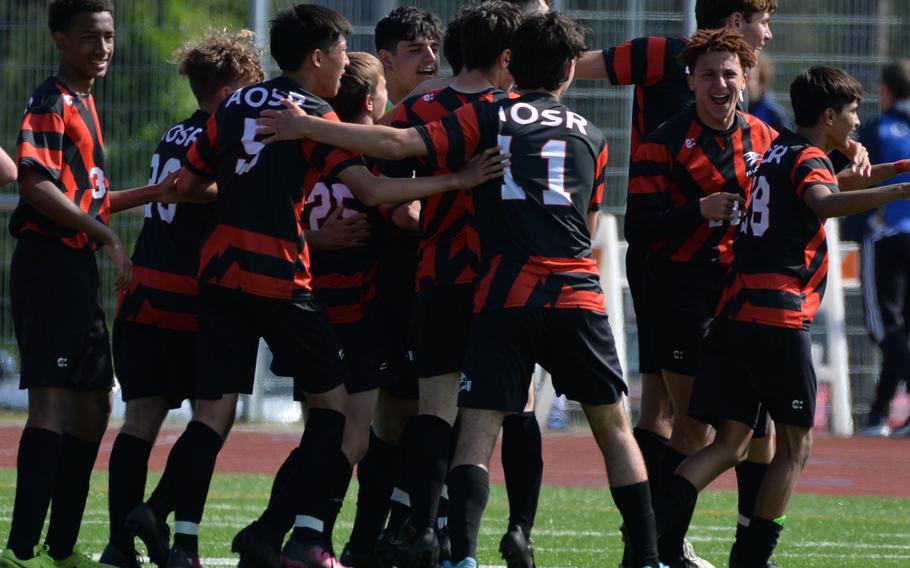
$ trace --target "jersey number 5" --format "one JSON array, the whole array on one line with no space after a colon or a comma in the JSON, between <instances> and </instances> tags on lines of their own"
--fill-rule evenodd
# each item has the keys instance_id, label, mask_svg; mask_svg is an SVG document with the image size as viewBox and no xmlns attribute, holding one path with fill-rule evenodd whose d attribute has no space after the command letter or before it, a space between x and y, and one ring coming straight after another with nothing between
<instances>
[{"instance_id":1,"label":"jersey number 5","mask_svg":"<svg viewBox=\"0 0 910 568\"><path fill-rule=\"evenodd\" d=\"M544 205L568 206L572 205L571 196L565 190L566 141L550 140L543 145L539 156L547 161L548 183L547 189L541 193ZM501 196L503 200L524 200L528 197L526 192L514 179L511 167L505 167L504 172L503 183L501 187ZM496 140L503 154L509 154L512 141L512 136L499 135Z\"/></svg>"},{"instance_id":2,"label":"jersey number 5","mask_svg":"<svg viewBox=\"0 0 910 568\"><path fill-rule=\"evenodd\" d=\"M252 118L246 118L244 121L244 127L241 139L247 158L238 158L235 168L236 175L243 175L250 171L257 163L261 152L265 146L264 144L255 140L257 132L257 127L256 120Z\"/></svg>"}]
</instances>

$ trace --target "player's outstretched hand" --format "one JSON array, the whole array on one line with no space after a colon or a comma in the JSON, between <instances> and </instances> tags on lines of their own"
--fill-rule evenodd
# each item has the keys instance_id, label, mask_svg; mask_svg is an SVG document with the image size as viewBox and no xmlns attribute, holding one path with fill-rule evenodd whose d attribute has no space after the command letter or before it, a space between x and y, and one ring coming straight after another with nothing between
<instances>
[{"instance_id":1,"label":"player's outstretched hand","mask_svg":"<svg viewBox=\"0 0 910 568\"><path fill-rule=\"evenodd\" d=\"M847 147L841 150L844 154L851 162L851 170L855 173L863 177L869 177L872 172L872 166L868 152L865 146L856 140L849 140Z\"/></svg>"},{"instance_id":2,"label":"player's outstretched hand","mask_svg":"<svg viewBox=\"0 0 910 568\"><path fill-rule=\"evenodd\" d=\"M314 248L321 250L337 250L352 247L360 247L365 245L365 241L370 235L372 227L365 214L357 213L346 218L342 218L344 207L339 207L330 214L319 229L314 231L307 231L307 239Z\"/></svg>"},{"instance_id":3,"label":"player's outstretched hand","mask_svg":"<svg viewBox=\"0 0 910 568\"><path fill-rule=\"evenodd\" d=\"M290 99L282 99L281 104L285 107L283 110L267 109L262 112L257 120L257 135L269 135L261 141L266 144L278 141L305 138L308 132L306 128L309 120L317 120L308 116L306 112Z\"/></svg>"},{"instance_id":4,"label":"player's outstretched hand","mask_svg":"<svg viewBox=\"0 0 910 568\"><path fill-rule=\"evenodd\" d=\"M701 214L704 218L714 221L731 221L740 215L744 205L744 199L740 196L729 193L718 192L700 199L699 206Z\"/></svg>"},{"instance_id":5,"label":"player's outstretched hand","mask_svg":"<svg viewBox=\"0 0 910 568\"><path fill-rule=\"evenodd\" d=\"M125 291L128 287L130 283L132 275L132 264L127 250L117 235L111 230L111 236L105 243L104 248L111 260L115 271L114 289L119 292Z\"/></svg>"},{"instance_id":6,"label":"player's outstretched hand","mask_svg":"<svg viewBox=\"0 0 910 568\"><path fill-rule=\"evenodd\" d=\"M180 170L170 173L166 178L156 185L156 197L155 201L162 203L176 203L181 201L180 196L176 190L177 181L179 177Z\"/></svg>"},{"instance_id":7,"label":"player's outstretched hand","mask_svg":"<svg viewBox=\"0 0 910 568\"><path fill-rule=\"evenodd\" d=\"M480 186L485 182L497 178L502 177L504 169L510 165L510 154L501 154L501 149L497 146L476 155L457 173L456 189L465 190Z\"/></svg>"}]
</instances>

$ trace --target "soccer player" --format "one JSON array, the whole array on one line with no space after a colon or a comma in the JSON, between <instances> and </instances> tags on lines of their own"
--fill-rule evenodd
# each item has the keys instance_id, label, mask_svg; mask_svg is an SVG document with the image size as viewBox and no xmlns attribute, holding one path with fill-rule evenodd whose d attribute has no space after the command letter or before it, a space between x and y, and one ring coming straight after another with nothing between
<instances>
[{"instance_id":1,"label":"soccer player","mask_svg":"<svg viewBox=\"0 0 910 568\"><path fill-rule=\"evenodd\" d=\"M908 299L907 276L909 266L905 252L910 241L910 208L906 202L900 201L888 205L873 216L866 218L868 222L864 232L862 260L863 291L865 300L867 329L881 350L882 366L875 397L861 431L863 435L886 436L891 432L888 423L889 408L900 381L910 382L910 347L907 342L910 329L910 303ZM905 174L900 181L910 180L906 172L908 163L900 160L910 155L910 60L892 62L883 68L879 82L880 103L882 114L862 129L860 138L868 146L871 158L877 162L896 161ZM910 421L905 426L895 430L894 435L910 435Z\"/></svg>"},{"instance_id":2,"label":"soccer player","mask_svg":"<svg viewBox=\"0 0 910 568\"><path fill-rule=\"evenodd\" d=\"M409 334L409 353L418 381L419 395L417 415L409 422L403 441L411 510L410 527L414 534L404 535L402 547L411 549L409 562L420 567L434 566L438 558L437 515L451 452L453 428L457 413L456 397L470 323L473 289L478 257L476 233L473 227L471 195L468 191L434 196L422 200L415 291ZM408 98L393 111L392 126L404 128L434 121L465 105L482 98L492 100L498 90L508 90L513 82L506 65L511 38L522 14L514 7L503 2L490 2L468 8L459 19L459 35L472 41L461 43L462 71L452 84L442 90ZM414 172L419 176L431 176L446 169L420 159L379 165L386 175L404 176Z\"/></svg>"},{"instance_id":3,"label":"soccer player","mask_svg":"<svg viewBox=\"0 0 910 568\"><path fill-rule=\"evenodd\" d=\"M17 168L15 163L5 151L0 147L0 187L17 180Z\"/></svg>"},{"instance_id":4,"label":"soccer player","mask_svg":"<svg viewBox=\"0 0 910 568\"><path fill-rule=\"evenodd\" d=\"M577 79L608 79L612 85L635 85L633 100L630 157L631 164L642 141L659 126L691 104L695 98L687 83L687 71L678 58L689 38L681 37L652 37L639 38L604 51L591 51L583 55L578 62ZM659 315L652 314L653 294L646 282L646 264L651 240L646 227L636 227L633 221L627 218L624 225L625 238L629 245L626 260L626 270L637 320L640 371L642 386L640 415L634 433L643 454L652 485L662 479L661 464L669 448L673 424L674 408L662 374L657 345L660 328ZM730 28L743 34L744 38L754 49L759 50L772 38L770 20L777 7L777 0L697 0L695 10L698 29ZM736 470L741 481L757 489L756 476L749 473L762 467L749 460ZM740 506L741 514L749 514Z\"/></svg>"},{"instance_id":5,"label":"soccer player","mask_svg":"<svg viewBox=\"0 0 910 568\"><path fill-rule=\"evenodd\" d=\"M10 268L10 291L14 323L21 356L20 388L28 390L29 415L18 446L16 491L10 533L0 564L36 568L49 566L86 567L99 565L74 549L82 519L91 474L110 411L110 391L113 380L109 342L94 251L103 246L115 269L115 287L120 291L129 284L131 267L125 247L109 225L110 214L164 197L172 188L175 175L143 188L111 192L105 173L103 140L92 93L94 81L105 76L114 51L113 4L107 0L56 0L48 6L48 24L61 61L56 74L38 86L28 103L19 134L17 153L20 201L10 220L10 231L17 241ZM50 502L54 502L44 546L39 539Z\"/></svg>"},{"instance_id":6,"label":"soccer player","mask_svg":"<svg viewBox=\"0 0 910 568\"><path fill-rule=\"evenodd\" d=\"M761 408L767 409L776 426L776 452L762 483L751 523L737 538L731 552L730 568L766 567L780 535L786 507L810 451L817 384L812 362L809 328L824 294L827 265L824 219L856 213L910 197L910 184L903 184L839 193L833 167L825 153L845 145L849 136L859 124L857 110L862 94L860 83L843 71L826 66L813 66L794 80L789 89L798 132L783 132L764 155L735 246L735 258L705 346L707 363L699 370L689 412L717 424L715 442L684 461L670 481L668 491L673 497L670 519L686 525L700 489L739 461L747 448Z\"/></svg>"},{"instance_id":7,"label":"soccer player","mask_svg":"<svg viewBox=\"0 0 910 568\"><path fill-rule=\"evenodd\" d=\"M439 44L442 38L442 27L438 17L433 13L420 8L409 6L401 6L393 10L375 25L375 43L378 56L385 70L388 92L387 110L407 97L420 83L435 78L439 71Z\"/></svg>"},{"instance_id":8,"label":"soccer player","mask_svg":"<svg viewBox=\"0 0 910 568\"><path fill-rule=\"evenodd\" d=\"M121 296L113 331L114 360L126 407L124 422L112 448L109 467L109 508L110 540L101 557L101 562L126 568L138 566L132 537L126 532L126 515L143 501L149 456L162 422L171 408L179 407L182 400L194 398L196 380L197 283L196 272L200 248L213 207L205 204L150 203L133 254L133 278L129 287ZM179 73L187 77L199 107L192 115L168 129L162 137L152 157L150 183L155 183L180 169L186 152L206 127L207 120L223 100L238 87L264 80L259 51L249 30L232 33L213 31L187 44L175 53ZM189 535L181 550L196 555L196 539ZM175 559L170 564L186 564Z\"/></svg>"},{"instance_id":9,"label":"soccer player","mask_svg":"<svg viewBox=\"0 0 910 568\"><path fill-rule=\"evenodd\" d=\"M479 149L499 144L515 158L503 182L474 190L482 257L471 332L461 383L462 428L449 476L452 559L462 567L475 566L477 531L488 493L487 464L505 415L523 410L533 365L537 360L552 372L557 389L581 400L606 460L611 487L625 522L637 566L658 566L653 518L645 469L620 401L625 388L616 358L590 243L590 233L602 195L607 146L602 134L589 122L557 102L571 81L576 58L585 48L583 31L562 14L530 16L515 33L509 66L521 96L514 100L476 101L438 122L408 129L319 124L295 108L271 113L266 123L276 139L308 136L390 159L422 154L430 164L454 168Z\"/></svg>"},{"instance_id":10,"label":"soccer player","mask_svg":"<svg viewBox=\"0 0 910 568\"><path fill-rule=\"evenodd\" d=\"M328 121L337 121L337 116L322 98L336 95L347 60L345 35L351 32L350 24L340 15L324 7L300 4L280 11L270 23L270 50L282 73L279 77L238 90L222 103L187 154L176 191L189 195L203 193L215 180L218 188L215 212L201 250L198 270L199 288L198 377L193 418L173 448L159 486L177 488L168 495L175 507L175 549L198 531L217 455L232 425L238 394L251 392L259 337L266 339L279 366L295 377L295 389L305 394L309 409L305 430L300 443L299 463L279 498L291 501L296 517L293 535L282 551L284 563L311 568L332 566L337 561L323 543L323 528L336 478L342 475L340 454L344 429L347 370L340 347L323 308L312 298L309 259L300 217L306 195L320 178L338 177L364 205L419 198L441 190L471 188L483 179L498 176L502 161L487 160L461 172L432 179L394 180L373 176L355 154L310 141L265 146L259 139L256 119L262 111L288 98ZM152 500L128 514L128 528L145 542L157 562L164 557L169 542L162 522L171 503ZM266 553L253 560L274 556L268 541L252 551ZM282 519L269 519L281 528Z\"/></svg>"},{"instance_id":11,"label":"soccer player","mask_svg":"<svg viewBox=\"0 0 910 568\"><path fill-rule=\"evenodd\" d=\"M707 444L709 425L689 417L686 412L696 369L703 361L698 357L699 345L719 299L726 270L732 259L732 244L741 209L752 188L752 178L763 154L777 133L766 124L737 110L738 95L745 87L745 70L755 65L754 52L741 35L727 28L696 31L679 56L690 71L688 82L695 95L695 104L662 125L640 145L634 159L626 214L635 240L651 239L648 263L655 313L661 314L661 333L655 342L658 359L677 412L670 447L665 454L662 467L673 468L661 473L668 477L682 460ZM668 550L661 534L661 561L669 565L684 565L683 550ZM654 502L659 504L661 493L656 494Z\"/></svg>"}]
</instances>

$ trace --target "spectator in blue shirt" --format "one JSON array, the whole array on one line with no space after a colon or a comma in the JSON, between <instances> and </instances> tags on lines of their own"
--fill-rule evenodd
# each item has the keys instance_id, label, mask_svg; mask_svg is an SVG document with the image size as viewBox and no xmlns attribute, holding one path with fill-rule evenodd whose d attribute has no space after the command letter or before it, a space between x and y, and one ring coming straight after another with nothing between
<instances>
[{"instance_id":1,"label":"spectator in blue shirt","mask_svg":"<svg viewBox=\"0 0 910 568\"><path fill-rule=\"evenodd\" d=\"M772 89L774 80L774 71L772 62L766 55L759 55L757 64L749 74L749 79L747 85L749 97L748 112L780 132L782 129L793 130L794 126L793 120L784 108L776 102Z\"/></svg>"}]
</instances>

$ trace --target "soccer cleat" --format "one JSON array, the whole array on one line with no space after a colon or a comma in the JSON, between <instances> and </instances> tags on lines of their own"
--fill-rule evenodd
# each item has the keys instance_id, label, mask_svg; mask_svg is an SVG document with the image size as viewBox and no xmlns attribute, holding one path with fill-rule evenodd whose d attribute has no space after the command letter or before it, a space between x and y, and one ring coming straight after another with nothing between
<instances>
[{"instance_id":1,"label":"soccer cleat","mask_svg":"<svg viewBox=\"0 0 910 568\"><path fill-rule=\"evenodd\" d=\"M439 552L439 543L436 535L436 531L432 528L427 528L424 532L418 535L413 544L410 551L408 561L407 568L436 568L438 564Z\"/></svg>"},{"instance_id":2,"label":"soccer cleat","mask_svg":"<svg viewBox=\"0 0 910 568\"><path fill-rule=\"evenodd\" d=\"M72 554L64 559L55 561L53 565L57 568L117 568L111 565L102 563L94 560L90 557L82 553L75 547ZM41 556L46 553L48 559L53 559L45 552L39 552L36 556Z\"/></svg>"},{"instance_id":3,"label":"soccer cleat","mask_svg":"<svg viewBox=\"0 0 910 568\"><path fill-rule=\"evenodd\" d=\"M326 550L322 545L315 543L307 543L293 537L287 541L281 554L281 563L284 568L347 568Z\"/></svg>"},{"instance_id":4,"label":"soccer cleat","mask_svg":"<svg viewBox=\"0 0 910 568\"><path fill-rule=\"evenodd\" d=\"M683 556L690 564L688 566L695 568L716 568L713 564L697 555L691 543L688 539L684 539L683 544Z\"/></svg>"},{"instance_id":5,"label":"soccer cleat","mask_svg":"<svg viewBox=\"0 0 910 568\"><path fill-rule=\"evenodd\" d=\"M126 519L126 527L129 534L140 538L146 546L149 558L153 563L162 568L166 565L170 551L170 531L168 526L163 520L159 521L149 506L143 503L134 508L128 515Z\"/></svg>"},{"instance_id":6,"label":"soccer cleat","mask_svg":"<svg viewBox=\"0 0 910 568\"><path fill-rule=\"evenodd\" d=\"M444 563L451 560L451 543L447 525L436 531L439 544L439 556L438 561L441 566Z\"/></svg>"},{"instance_id":7,"label":"soccer cleat","mask_svg":"<svg viewBox=\"0 0 910 568\"><path fill-rule=\"evenodd\" d=\"M240 562L247 568L280 568L281 564L280 551L279 547L269 540L256 528L256 524L252 523L239 531L234 537L231 544L231 551L240 554Z\"/></svg>"},{"instance_id":8,"label":"soccer cleat","mask_svg":"<svg viewBox=\"0 0 910 568\"><path fill-rule=\"evenodd\" d=\"M341 564L350 568L386 568L388 565L380 561L374 554L357 552L350 549L349 543L344 546L340 560Z\"/></svg>"},{"instance_id":9,"label":"soccer cleat","mask_svg":"<svg viewBox=\"0 0 910 568\"><path fill-rule=\"evenodd\" d=\"M735 543L730 552L728 563L729 568L743 568L744 564L739 558L736 552L736 546ZM764 568L779 568L773 559L769 559L766 564Z\"/></svg>"},{"instance_id":10,"label":"soccer cleat","mask_svg":"<svg viewBox=\"0 0 910 568\"><path fill-rule=\"evenodd\" d=\"M447 561L443 566L443 568L478 568L478 563L474 558L468 557L460 562L454 565Z\"/></svg>"},{"instance_id":11,"label":"soccer cleat","mask_svg":"<svg viewBox=\"0 0 910 568\"><path fill-rule=\"evenodd\" d=\"M399 567L403 568L408 566L411 549L416 537L416 531L408 518L402 525L396 535L387 529L383 531L375 546L375 553L377 557L388 566Z\"/></svg>"},{"instance_id":12,"label":"soccer cleat","mask_svg":"<svg viewBox=\"0 0 910 568\"><path fill-rule=\"evenodd\" d=\"M109 542L106 546L99 559L100 563L113 566L120 568L141 568L141 560L137 553L134 549L128 552L125 552L118 548L112 543Z\"/></svg>"},{"instance_id":13,"label":"soccer cleat","mask_svg":"<svg viewBox=\"0 0 910 568\"><path fill-rule=\"evenodd\" d=\"M500 542L499 551L506 562L507 568L535 568L533 552L533 543L530 539L525 537L521 529L517 527L512 527L509 531L505 533Z\"/></svg>"},{"instance_id":14,"label":"soccer cleat","mask_svg":"<svg viewBox=\"0 0 910 568\"><path fill-rule=\"evenodd\" d=\"M55 561L47 554L47 549L46 545L35 547L35 553L32 558L22 559L18 558L11 548L4 549L0 556L0 566L7 568L55 568Z\"/></svg>"},{"instance_id":15,"label":"soccer cleat","mask_svg":"<svg viewBox=\"0 0 910 568\"><path fill-rule=\"evenodd\" d=\"M167 563L167 568L202 568L200 562L199 557L197 553L191 553L178 546L174 546L170 550Z\"/></svg>"}]
</instances>

